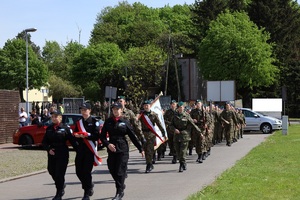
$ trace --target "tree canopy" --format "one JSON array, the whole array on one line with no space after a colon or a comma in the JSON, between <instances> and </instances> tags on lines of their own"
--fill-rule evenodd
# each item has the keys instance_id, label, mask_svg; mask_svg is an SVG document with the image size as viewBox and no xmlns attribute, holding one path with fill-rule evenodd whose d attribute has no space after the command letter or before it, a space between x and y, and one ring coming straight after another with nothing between
<instances>
[{"instance_id":1,"label":"tree canopy","mask_svg":"<svg viewBox=\"0 0 300 200\"><path fill-rule=\"evenodd\" d=\"M227 12L223 14L220 14L216 20L211 22L207 35L200 44L200 49L198 57L200 70L201 72L207 80L235 80L238 88L251 88L255 86L270 85L275 82L279 71L277 67L272 64L275 60L272 56L272 46L266 42L270 38L268 34L258 29L254 23L250 21L246 13L241 13L237 12L231 13Z\"/></svg>"},{"instance_id":2,"label":"tree canopy","mask_svg":"<svg viewBox=\"0 0 300 200\"><path fill-rule=\"evenodd\" d=\"M5 89L15 89L19 90L21 101L24 102L23 92L26 88L26 42L21 39L13 39L7 41L4 46L0 51L0 88ZM29 89L39 88L45 85L47 81L47 72L45 64L38 57L34 52L30 45L28 45L28 85Z\"/></svg>"}]
</instances>

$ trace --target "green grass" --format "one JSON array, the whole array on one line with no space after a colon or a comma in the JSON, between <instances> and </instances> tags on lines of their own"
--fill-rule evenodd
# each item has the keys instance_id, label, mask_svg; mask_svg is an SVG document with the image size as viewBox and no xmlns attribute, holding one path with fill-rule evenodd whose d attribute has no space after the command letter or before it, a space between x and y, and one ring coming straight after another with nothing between
<instances>
[{"instance_id":1,"label":"green grass","mask_svg":"<svg viewBox=\"0 0 300 200\"><path fill-rule=\"evenodd\" d=\"M300 125L291 125L288 130L288 135L282 135L281 131L275 132L272 136L268 137L266 141L252 150L250 152L247 156L242 159L233 167L224 172L215 182L201 191L188 197L188 200L249 200L274 200L292 200L300 199L300 155Z\"/></svg>"}]
</instances>

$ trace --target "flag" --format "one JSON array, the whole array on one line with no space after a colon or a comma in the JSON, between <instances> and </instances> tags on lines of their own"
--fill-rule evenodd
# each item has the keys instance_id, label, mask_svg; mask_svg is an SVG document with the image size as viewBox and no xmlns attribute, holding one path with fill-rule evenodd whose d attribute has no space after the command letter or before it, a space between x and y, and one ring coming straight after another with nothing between
<instances>
[{"instance_id":1,"label":"flag","mask_svg":"<svg viewBox=\"0 0 300 200\"><path fill-rule=\"evenodd\" d=\"M154 113L158 114L158 117L166 134L165 135L167 141L167 133L164 119L163 112L159 99L160 95L151 102L151 111L156 112ZM159 137L156 137L156 144L154 148L155 149L156 149L163 143ZM155 125L154 128L157 134L162 138L163 138L162 133L159 128Z\"/></svg>"}]
</instances>

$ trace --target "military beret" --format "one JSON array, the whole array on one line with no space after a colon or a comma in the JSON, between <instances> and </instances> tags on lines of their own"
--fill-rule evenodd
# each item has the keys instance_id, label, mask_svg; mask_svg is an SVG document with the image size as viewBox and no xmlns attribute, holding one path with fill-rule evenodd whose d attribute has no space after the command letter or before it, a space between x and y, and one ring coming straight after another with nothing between
<instances>
[{"instance_id":1,"label":"military beret","mask_svg":"<svg viewBox=\"0 0 300 200\"><path fill-rule=\"evenodd\" d=\"M172 100L170 103L170 104L177 103L176 100Z\"/></svg>"},{"instance_id":2,"label":"military beret","mask_svg":"<svg viewBox=\"0 0 300 200\"><path fill-rule=\"evenodd\" d=\"M143 102L143 105L147 104L151 104L151 101L149 100L147 100Z\"/></svg>"},{"instance_id":3,"label":"military beret","mask_svg":"<svg viewBox=\"0 0 300 200\"><path fill-rule=\"evenodd\" d=\"M184 104L184 102L180 101L178 104L178 106L183 106Z\"/></svg>"},{"instance_id":4,"label":"military beret","mask_svg":"<svg viewBox=\"0 0 300 200\"><path fill-rule=\"evenodd\" d=\"M197 98L196 103L201 102L202 104L202 100L198 99Z\"/></svg>"},{"instance_id":5,"label":"military beret","mask_svg":"<svg viewBox=\"0 0 300 200\"><path fill-rule=\"evenodd\" d=\"M125 96L118 96L117 99L124 99L125 101Z\"/></svg>"}]
</instances>

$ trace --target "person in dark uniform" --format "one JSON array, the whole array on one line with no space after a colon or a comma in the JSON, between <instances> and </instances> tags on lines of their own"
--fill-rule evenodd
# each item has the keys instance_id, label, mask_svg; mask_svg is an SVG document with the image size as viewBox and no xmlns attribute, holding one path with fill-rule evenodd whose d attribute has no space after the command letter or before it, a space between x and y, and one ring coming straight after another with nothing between
<instances>
[{"instance_id":1,"label":"person in dark uniform","mask_svg":"<svg viewBox=\"0 0 300 200\"><path fill-rule=\"evenodd\" d=\"M88 103L84 103L79 107L82 117L76 123L74 131L74 135L78 143L78 149L76 154L75 161L76 174L80 181L84 190L84 195L82 200L89 200L89 197L93 195L94 191L93 190L94 185L92 182L92 173L93 165L98 165L101 163L101 159L97 153L97 141L99 138L100 125L98 120L91 116L91 105Z\"/></svg>"},{"instance_id":2,"label":"person in dark uniform","mask_svg":"<svg viewBox=\"0 0 300 200\"><path fill-rule=\"evenodd\" d=\"M137 138L131 125L129 121L122 116L123 111L122 110L123 106L119 103L114 103L111 107L113 116L106 119L100 134L100 138L105 147L107 147L108 156L107 163L109 171L115 182L116 194L113 200L120 200L124 195L126 173L129 156L129 146L125 136L128 135L130 139L137 148L144 158L144 152L141 144ZM107 139L107 134L108 132L109 142Z\"/></svg>"},{"instance_id":3,"label":"person in dark uniform","mask_svg":"<svg viewBox=\"0 0 300 200\"><path fill-rule=\"evenodd\" d=\"M75 139L72 133L72 129L68 126L61 123L62 119L62 115L59 111L55 111L51 113L51 119L53 123L47 127L46 132L42 141L43 147L47 150L48 154L48 168L47 166L48 171L55 183L56 188L57 192L53 200L60 200L64 194L65 182L65 175L68 163L69 157L69 149L66 143L67 140L69 140L75 150L77 147Z\"/></svg>"}]
</instances>

